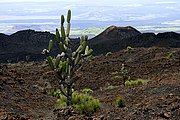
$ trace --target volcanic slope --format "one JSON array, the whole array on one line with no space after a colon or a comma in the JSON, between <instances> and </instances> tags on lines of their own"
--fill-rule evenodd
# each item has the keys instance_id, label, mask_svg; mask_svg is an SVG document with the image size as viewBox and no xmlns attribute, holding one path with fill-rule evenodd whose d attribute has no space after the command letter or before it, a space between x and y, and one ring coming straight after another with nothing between
<instances>
[{"instance_id":1,"label":"volcanic slope","mask_svg":"<svg viewBox=\"0 0 180 120\"><path fill-rule=\"evenodd\" d=\"M90 88L94 90L92 95L100 100L102 108L93 115L89 117L75 114L68 115L60 110L56 110L55 114L53 114L54 106L56 99L48 95L44 92L47 89L52 88L57 85L54 81L53 73L45 62L23 62L11 64L0 64L0 119L4 120L17 119L55 119L64 120L68 117L74 118L76 120L92 119L97 118L105 120L132 119L146 119L150 120L163 119L169 119L176 120L180 119L180 53L180 48L165 48L154 47L150 48L135 48L131 50L122 50L111 55L107 56L98 56L82 63L81 69L77 72L75 77L77 81L75 88L76 90L80 90L84 88ZM128 87L123 85L122 79L114 79L114 75L112 73L120 70L121 64L125 64L125 67L129 72L131 79L143 79L148 82L144 85L140 85ZM115 99L120 96L123 97L125 102L125 107L119 109L114 103Z\"/></svg>"}]
</instances>

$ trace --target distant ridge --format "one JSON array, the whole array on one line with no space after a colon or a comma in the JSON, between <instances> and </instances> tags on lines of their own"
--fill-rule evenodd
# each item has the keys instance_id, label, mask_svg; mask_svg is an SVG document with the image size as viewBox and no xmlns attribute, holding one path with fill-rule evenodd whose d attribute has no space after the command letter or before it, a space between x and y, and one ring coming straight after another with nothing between
<instances>
[{"instance_id":1,"label":"distant ridge","mask_svg":"<svg viewBox=\"0 0 180 120\"><path fill-rule=\"evenodd\" d=\"M105 54L110 51L115 52L124 49L128 46L135 47L150 47L154 46L161 47L167 47L180 48L180 34L174 32L170 32L160 33L156 35L153 33L142 33L130 26L124 27L110 26L105 30L101 33L95 37L89 40L89 44L91 48L93 48L94 52L93 55ZM11 35L6 35L2 33L0 33L0 63L5 62L17 62L23 60L23 61L28 59L29 61L44 60L45 56L41 55L42 50L48 46L49 40L51 40L55 41L55 35L50 33L51 32L39 32L32 30L22 30L24 31L19 31ZM78 40L80 39L74 38L76 39L72 39L72 41L73 45L77 46L78 44ZM55 53L58 50L54 50Z\"/></svg>"},{"instance_id":2,"label":"distant ridge","mask_svg":"<svg viewBox=\"0 0 180 120\"><path fill-rule=\"evenodd\" d=\"M90 40L90 45L94 50L94 55L104 54L105 53L110 52L108 51L115 52L124 49L126 49L127 46L136 47L150 47L154 46L161 47L166 47L179 48L180 46L180 34L173 32L158 33L157 35L153 33L142 33L130 26L124 27L110 26L104 31L102 33L95 37Z\"/></svg>"}]
</instances>

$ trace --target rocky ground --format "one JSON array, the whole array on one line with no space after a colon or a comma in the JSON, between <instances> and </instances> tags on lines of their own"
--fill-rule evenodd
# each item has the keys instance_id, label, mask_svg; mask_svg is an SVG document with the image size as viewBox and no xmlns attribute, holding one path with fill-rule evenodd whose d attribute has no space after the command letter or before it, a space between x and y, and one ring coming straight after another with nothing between
<instances>
[{"instance_id":1,"label":"rocky ground","mask_svg":"<svg viewBox=\"0 0 180 120\"><path fill-rule=\"evenodd\" d=\"M54 80L53 73L45 62L22 62L10 64L0 64L0 119L3 120L37 120L35 119L44 120L61 120L65 119L76 120L122 120L126 119L133 120L162 120L166 119L175 120L180 120L180 48L161 48L154 47L150 48L135 48L129 51L125 50L120 51L108 56L98 56L93 58L89 61L84 62L81 69L76 74L78 80L75 87L76 90L80 90L84 88L89 88L94 89L93 96L99 99L101 103L101 109L91 116L90 117L79 115L74 112L70 115L67 115L67 110L55 110L54 105L56 102L56 98L46 94L45 90L56 86ZM121 67L121 64L125 64L125 69L126 67L132 79L140 78L146 80L148 84L128 87L123 86L123 83L121 79L113 79L112 72L119 71ZM121 108L116 107L114 104L115 99L120 96L124 97L125 103L125 107ZM172 59L168 58L169 52L173 54Z\"/></svg>"}]
</instances>

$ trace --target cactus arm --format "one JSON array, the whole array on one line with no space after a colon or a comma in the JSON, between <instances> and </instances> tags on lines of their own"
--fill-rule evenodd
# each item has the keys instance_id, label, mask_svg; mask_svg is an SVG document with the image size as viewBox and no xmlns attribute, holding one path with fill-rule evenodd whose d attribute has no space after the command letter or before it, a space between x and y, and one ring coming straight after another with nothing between
<instances>
[{"instance_id":1,"label":"cactus arm","mask_svg":"<svg viewBox=\"0 0 180 120\"><path fill-rule=\"evenodd\" d=\"M59 47L61 51L61 52L65 52L66 51L64 47L62 42L59 43Z\"/></svg>"},{"instance_id":2,"label":"cactus arm","mask_svg":"<svg viewBox=\"0 0 180 120\"><path fill-rule=\"evenodd\" d=\"M60 36L59 31L56 27L56 40L59 44L60 40Z\"/></svg>"},{"instance_id":3,"label":"cactus arm","mask_svg":"<svg viewBox=\"0 0 180 120\"><path fill-rule=\"evenodd\" d=\"M70 33L70 28L71 24L69 22L67 25L66 34L68 38Z\"/></svg>"},{"instance_id":4,"label":"cactus arm","mask_svg":"<svg viewBox=\"0 0 180 120\"><path fill-rule=\"evenodd\" d=\"M71 10L68 10L67 17L67 23L70 23L71 17Z\"/></svg>"},{"instance_id":5,"label":"cactus arm","mask_svg":"<svg viewBox=\"0 0 180 120\"><path fill-rule=\"evenodd\" d=\"M63 25L61 25L61 32L62 40L65 41L66 35L65 34L65 30Z\"/></svg>"},{"instance_id":6,"label":"cactus arm","mask_svg":"<svg viewBox=\"0 0 180 120\"><path fill-rule=\"evenodd\" d=\"M61 25L62 27L65 21L64 18L64 15L61 15Z\"/></svg>"},{"instance_id":7,"label":"cactus arm","mask_svg":"<svg viewBox=\"0 0 180 120\"><path fill-rule=\"evenodd\" d=\"M49 41L48 50L51 51L53 45L53 41L51 40Z\"/></svg>"}]
</instances>

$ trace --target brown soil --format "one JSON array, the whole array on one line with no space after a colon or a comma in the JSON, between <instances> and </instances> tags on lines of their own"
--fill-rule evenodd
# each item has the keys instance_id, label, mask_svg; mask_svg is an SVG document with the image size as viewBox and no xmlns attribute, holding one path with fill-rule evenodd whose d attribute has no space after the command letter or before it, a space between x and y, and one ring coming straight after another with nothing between
<instances>
[{"instance_id":1,"label":"brown soil","mask_svg":"<svg viewBox=\"0 0 180 120\"><path fill-rule=\"evenodd\" d=\"M120 120L126 119L133 120L137 119L146 120L161 120L165 119L178 120L180 119L180 48L173 49L173 48L168 49L162 48L136 48L130 51L123 50L106 57L107 56L99 56L83 63L81 68L76 75L78 79L75 88L76 90L80 90L84 88L89 88L94 89L93 96L99 99L102 105L100 110L96 112L93 116L89 117L75 114L75 113L67 117L65 113L66 110L54 110L54 106L56 99L45 93L45 89L51 89L55 84L53 74L53 72L49 70L47 63L43 62L28 62L30 63L23 62L11 64L0 64L0 120L13 120L20 119L25 120L32 119L54 120L58 119L61 120L65 119L78 120L82 119L93 120ZM127 87L123 86L123 83L121 79L113 79L112 72L119 71L122 62L128 70L132 79L142 78L148 81L146 85L135 86ZM125 101L125 107L119 108L114 105L114 101L118 96L122 96ZM166 58L169 53L173 53L174 57L174 61Z\"/></svg>"}]
</instances>

